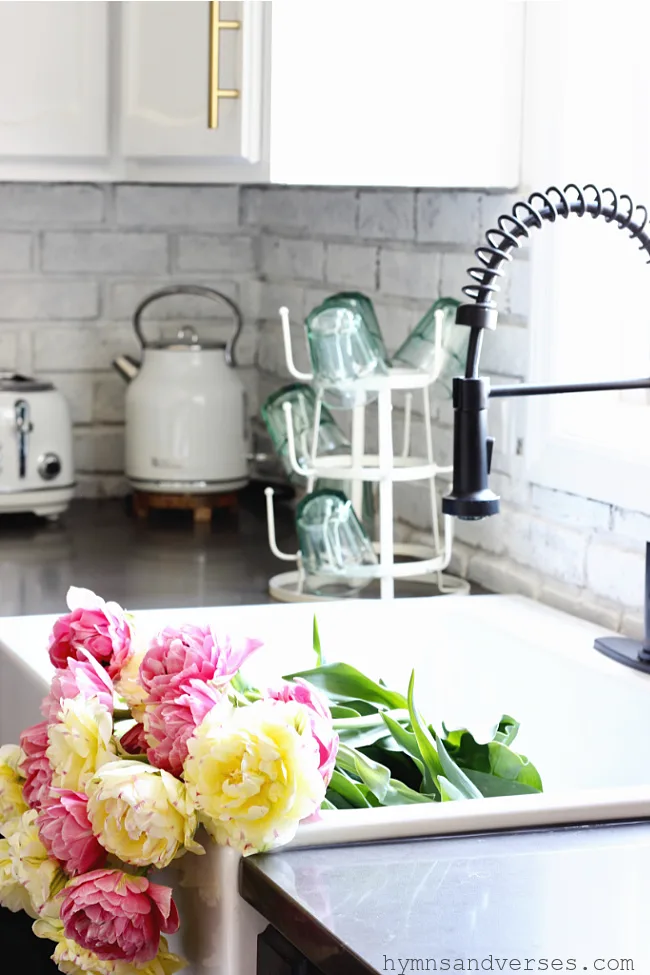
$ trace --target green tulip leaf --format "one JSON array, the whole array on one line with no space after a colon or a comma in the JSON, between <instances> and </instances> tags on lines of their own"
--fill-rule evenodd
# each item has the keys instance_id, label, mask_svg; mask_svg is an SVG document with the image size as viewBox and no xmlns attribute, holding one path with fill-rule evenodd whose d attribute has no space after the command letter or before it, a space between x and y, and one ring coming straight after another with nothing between
<instances>
[{"instance_id":1,"label":"green tulip leaf","mask_svg":"<svg viewBox=\"0 0 650 975\"><path fill-rule=\"evenodd\" d=\"M391 715L386 712L382 712L381 716L397 745L411 757L424 777L425 771L425 767L421 752L415 734L402 727Z\"/></svg>"},{"instance_id":2,"label":"green tulip leaf","mask_svg":"<svg viewBox=\"0 0 650 975\"><path fill-rule=\"evenodd\" d=\"M465 773L478 789L484 798L491 798L495 797L534 794L539 794L540 790L528 784L507 779L468 768Z\"/></svg>"},{"instance_id":3,"label":"green tulip leaf","mask_svg":"<svg viewBox=\"0 0 650 975\"><path fill-rule=\"evenodd\" d=\"M415 708L414 703L414 689L415 671L413 671L409 682L408 695L408 707L411 724L424 767L423 772L423 789L425 793L433 793L437 786L437 777L443 774L443 768L439 759L434 739Z\"/></svg>"},{"instance_id":4,"label":"green tulip leaf","mask_svg":"<svg viewBox=\"0 0 650 975\"><path fill-rule=\"evenodd\" d=\"M358 787L349 777L339 770L335 769L332 775L328 790L336 793L347 801L353 808L367 808L371 805Z\"/></svg>"},{"instance_id":5,"label":"green tulip leaf","mask_svg":"<svg viewBox=\"0 0 650 975\"><path fill-rule=\"evenodd\" d=\"M317 619L316 615L314 613L313 622L313 648L316 658L317 667L321 667L323 663L322 653L319 634Z\"/></svg>"},{"instance_id":6,"label":"green tulip leaf","mask_svg":"<svg viewBox=\"0 0 650 975\"><path fill-rule=\"evenodd\" d=\"M350 702L359 699L389 708L405 708L407 704L406 699L399 693L391 691L372 680L350 665L343 663L335 663L285 676L285 680L292 680L298 677L304 678L320 689L337 699Z\"/></svg>"},{"instance_id":7,"label":"green tulip leaf","mask_svg":"<svg viewBox=\"0 0 650 975\"><path fill-rule=\"evenodd\" d=\"M513 743L519 731L520 725L515 719L508 715L503 715L495 731L493 740L508 746Z\"/></svg>"},{"instance_id":8,"label":"green tulip leaf","mask_svg":"<svg viewBox=\"0 0 650 975\"><path fill-rule=\"evenodd\" d=\"M443 769L445 779L454 787L456 791L462 793L461 798L471 799L483 797L478 789L465 773L453 760L447 752L441 738L437 738L437 751L439 759Z\"/></svg>"},{"instance_id":9,"label":"green tulip leaf","mask_svg":"<svg viewBox=\"0 0 650 975\"><path fill-rule=\"evenodd\" d=\"M520 755L498 741L493 741L488 744L490 760L490 769L492 774L497 777L530 786L539 793L543 790L541 778L535 766L524 756Z\"/></svg>"},{"instance_id":10,"label":"green tulip leaf","mask_svg":"<svg viewBox=\"0 0 650 975\"><path fill-rule=\"evenodd\" d=\"M356 775L366 785L379 801L383 803L391 776L388 768L382 764L371 759L359 751L340 741L337 756L337 765L346 772Z\"/></svg>"},{"instance_id":11,"label":"green tulip leaf","mask_svg":"<svg viewBox=\"0 0 650 975\"><path fill-rule=\"evenodd\" d=\"M429 795L424 794L411 789L401 781L394 779L390 779L382 804L386 806L421 803L430 803L437 800L437 796Z\"/></svg>"},{"instance_id":12,"label":"green tulip leaf","mask_svg":"<svg viewBox=\"0 0 650 975\"><path fill-rule=\"evenodd\" d=\"M443 776L438 776L438 782L442 800L443 801L454 801L465 800L469 797L465 794L463 790L459 789Z\"/></svg>"}]
</instances>

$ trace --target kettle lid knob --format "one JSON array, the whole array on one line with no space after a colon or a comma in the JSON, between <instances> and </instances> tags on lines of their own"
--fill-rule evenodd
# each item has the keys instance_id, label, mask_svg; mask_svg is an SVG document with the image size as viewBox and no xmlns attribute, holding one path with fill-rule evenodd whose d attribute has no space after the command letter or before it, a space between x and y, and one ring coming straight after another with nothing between
<instances>
[{"instance_id":1,"label":"kettle lid knob","mask_svg":"<svg viewBox=\"0 0 650 975\"><path fill-rule=\"evenodd\" d=\"M193 345L198 345L199 339L196 330L190 325L184 325L177 331L177 338L181 341Z\"/></svg>"}]
</instances>

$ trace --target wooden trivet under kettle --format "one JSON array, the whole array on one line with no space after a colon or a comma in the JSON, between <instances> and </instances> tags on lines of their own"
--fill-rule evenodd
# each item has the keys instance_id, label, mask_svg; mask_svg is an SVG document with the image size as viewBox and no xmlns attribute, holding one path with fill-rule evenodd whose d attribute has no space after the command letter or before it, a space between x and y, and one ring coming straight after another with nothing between
<instances>
[{"instance_id":1,"label":"wooden trivet under kettle","mask_svg":"<svg viewBox=\"0 0 650 975\"><path fill-rule=\"evenodd\" d=\"M238 493L189 494L185 493L175 494L168 494L156 492L135 491L132 496L133 512L138 519L147 519L151 510L191 510L193 514L193 520L195 524L210 523L215 509L227 509L232 513L238 513Z\"/></svg>"}]
</instances>

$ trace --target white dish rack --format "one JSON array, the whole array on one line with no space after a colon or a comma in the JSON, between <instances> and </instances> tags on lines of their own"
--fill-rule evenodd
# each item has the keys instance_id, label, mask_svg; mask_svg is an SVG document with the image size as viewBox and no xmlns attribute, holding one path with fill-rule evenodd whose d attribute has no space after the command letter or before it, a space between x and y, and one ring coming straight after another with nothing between
<instances>
[{"instance_id":1,"label":"white dish rack","mask_svg":"<svg viewBox=\"0 0 650 975\"><path fill-rule=\"evenodd\" d=\"M351 482L351 504L361 522L364 481L377 483L379 490L379 537L373 542L378 558L377 564L351 567L349 576L355 578L380 579L380 599L394 599L396 579L407 579L435 586L443 594L464 594L470 590L467 582L444 573L451 559L453 535L453 518L443 515L442 531L437 503L436 480L438 475L451 473L452 467L439 465L435 462L431 418L430 388L442 369L442 323L439 319L436 331L436 345L433 367L425 371L409 368L390 368L388 375L378 375L351 381L349 387L339 384L339 390L370 391L377 394L378 422L378 454L365 453L365 404L352 409L351 449L348 455L317 455L323 390L315 383L316 402L311 452L308 465L301 464L297 456L291 404L285 402L288 458L293 471L305 480L307 492L312 492L316 480ZM394 483L428 481L433 541L431 545L394 542ZM266 490L268 537L271 550L279 560L296 563L296 570L276 575L269 580L269 594L282 602L330 600L337 597L313 594L306 589L306 574L299 553L284 553L277 545L275 527L273 489L269 486ZM417 393L422 396L426 457L410 455L413 395ZM279 310L288 372L300 382L314 382L314 375L297 370L293 356L289 312L284 306ZM395 453L392 419L394 393L404 394L404 429L401 450ZM347 580L347 573L331 573L333 582Z\"/></svg>"}]
</instances>

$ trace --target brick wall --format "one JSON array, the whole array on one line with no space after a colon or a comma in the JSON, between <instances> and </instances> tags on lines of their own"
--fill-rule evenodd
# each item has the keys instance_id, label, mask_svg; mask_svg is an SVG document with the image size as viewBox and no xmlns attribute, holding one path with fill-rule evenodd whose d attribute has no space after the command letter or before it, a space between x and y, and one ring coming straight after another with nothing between
<instances>
[{"instance_id":1,"label":"brick wall","mask_svg":"<svg viewBox=\"0 0 650 975\"><path fill-rule=\"evenodd\" d=\"M124 384L111 367L111 360L119 353L139 354L130 321L139 300L156 289L180 281L212 285L240 302L247 323L238 349L252 410L257 411L255 278L257 233L240 222L240 195L238 187L184 187L112 186L0 183L0 370L15 369L51 379L68 398L75 427L75 457L81 496L111 495L123 492L123 440ZM176 322L190 320L201 334L227 335L231 327L226 305L220 314L217 305L201 299L180 297L161 301L146 312L147 332L152 338L173 333Z\"/></svg>"},{"instance_id":2,"label":"brick wall","mask_svg":"<svg viewBox=\"0 0 650 975\"><path fill-rule=\"evenodd\" d=\"M50 377L70 400L75 426L75 446L81 493L88 496L123 492L123 385L110 366L117 352L138 353L129 321L136 303L149 292L171 282L190 281L219 287L241 304L246 323L240 355L253 414L267 394L287 380L277 310L284 303L290 308L298 366L308 367L301 320L323 297L337 290L357 288L372 297L389 351L395 350L437 295L459 296L477 242L512 201L504 195L478 192L237 187L115 186L0 184L0 369L17 369ZM650 518L533 485L524 478L523 411L501 403L492 406L491 427L496 436L493 484L504 500L502 516L479 523L458 523L452 569L498 591L521 592L612 627L639 633L644 541L650 537ZM527 364L528 261L523 249L510 268L500 300L500 328L486 336L481 368L499 383L525 379ZM230 326L225 313L215 326L213 305L193 298L165 301L148 312L150 335L171 334L179 319L225 336ZM417 539L427 532L427 499L420 487L403 485L395 496L399 536ZM451 409L444 397L434 402L435 446L441 464L451 460ZM422 417L414 416L413 445L423 438ZM395 420L398 443L402 416L398 409Z\"/></svg>"}]
</instances>

